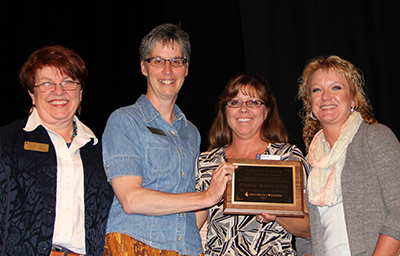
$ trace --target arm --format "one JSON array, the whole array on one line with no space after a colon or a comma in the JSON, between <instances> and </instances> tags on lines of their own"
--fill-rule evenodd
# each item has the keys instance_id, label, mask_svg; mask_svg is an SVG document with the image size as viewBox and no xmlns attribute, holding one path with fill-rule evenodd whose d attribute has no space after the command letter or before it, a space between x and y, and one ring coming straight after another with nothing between
<instances>
[{"instance_id":1,"label":"arm","mask_svg":"<svg viewBox=\"0 0 400 256\"><path fill-rule=\"evenodd\" d=\"M263 214L263 222L275 221L278 223L290 233L295 236L302 237L310 240L310 229L309 222L308 207L307 207L305 195L303 195L304 209L305 214L303 218L297 217L277 217L273 215ZM297 160L303 162L303 176L305 182L307 178L308 168L309 166L302 153L295 145L291 145L289 150L287 150L283 158L285 160Z\"/></svg>"},{"instance_id":2,"label":"arm","mask_svg":"<svg viewBox=\"0 0 400 256\"><path fill-rule=\"evenodd\" d=\"M310 250L311 252L311 241L300 237L296 237L295 239L297 255L300 256L309 256L311 255Z\"/></svg>"},{"instance_id":3,"label":"arm","mask_svg":"<svg viewBox=\"0 0 400 256\"><path fill-rule=\"evenodd\" d=\"M399 172L400 166L397 160L398 156L400 153L400 145L396 137L391 130L385 126L379 125L374 125L369 127L374 132L368 133L368 145L371 150L367 153L371 160L378 177L380 185L381 193L384 202L386 206L387 212L386 218L380 231L380 235L373 255L400 255L400 222L399 218L400 212L400 174Z\"/></svg>"},{"instance_id":4,"label":"arm","mask_svg":"<svg viewBox=\"0 0 400 256\"><path fill-rule=\"evenodd\" d=\"M290 233L295 236L300 237L307 238L305 239L310 239L310 235L309 218L308 214L305 213L304 217L303 218L297 217L278 217L277 216L276 221Z\"/></svg>"},{"instance_id":5,"label":"arm","mask_svg":"<svg viewBox=\"0 0 400 256\"><path fill-rule=\"evenodd\" d=\"M373 255L376 256L396 256L400 255L400 241L393 238L389 236L382 234L381 234L379 238Z\"/></svg>"},{"instance_id":6,"label":"arm","mask_svg":"<svg viewBox=\"0 0 400 256\"><path fill-rule=\"evenodd\" d=\"M165 215L197 210L206 208L216 203L222 198L226 185L227 181L231 179L231 175L233 171L233 165L229 164L222 164L212 177L211 185L209 189L201 193L171 193L158 191L156 187L152 189L144 187L142 177L155 174L149 174L142 166L142 160L145 143L144 137L150 135L146 125L137 111L132 108L128 108L115 111L110 117L107 123L103 136L103 157L106 171L116 196L121 204L124 211L129 214L160 215ZM154 161L159 159L159 155L162 150L153 150L151 154L147 152L147 156L152 157ZM193 132L193 136L196 136L198 141L195 146L200 143L200 136Z\"/></svg>"},{"instance_id":7,"label":"arm","mask_svg":"<svg viewBox=\"0 0 400 256\"><path fill-rule=\"evenodd\" d=\"M278 216L267 214L262 214L262 218L257 218L259 219L263 222L267 223L271 221L275 221L279 223L286 230L293 235L298 237L302 237L309 240L311 238L309 221L308 208L306 203L304 203L304 213L305 211L304 217L288 217Z\"/></svg>"},{"instance_id":8,"label":"arm","mask_svg":"<svg viewBox=\"0 0 400 256\"><path fill-rule=\"evenodd\" d=\"M111 179L111 184L114 190L115 194L122 206L124 211L128 214L161 215L165 215L198 210L201 209L210 207L217 203L221 200L226 187L226 183L231 179L234 168L235 167L231 164L223 162L213 173L210 186L206 191L199 193L183 193L179 194L163 192L146 188L142 186L142 178L138 176L119 176Z\"/></svg>"},{"instance_id":9,"label":"arm","mask_svg":"<svg viewBox=\"0 0 400 256\"><path fill-rule=\"evenodd\" d=\"M196 211L197 225L199 230L201 230L201 229L206 221L208 216L208 210L199 210L201 211Z\"/></svg>"}]
</instances>

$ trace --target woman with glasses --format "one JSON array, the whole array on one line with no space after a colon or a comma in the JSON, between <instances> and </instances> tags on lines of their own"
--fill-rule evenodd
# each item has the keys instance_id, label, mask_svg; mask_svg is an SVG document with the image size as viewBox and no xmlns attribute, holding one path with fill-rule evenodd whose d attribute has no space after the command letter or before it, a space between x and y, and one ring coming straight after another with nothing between
<instances>
[{"instance_id":1,"label":"woman with glasses","mask_svg":"<svg viewBox=\"0 0 400 256\"><path fill-rule=\"evenodd\" d=\"M223 164L214 175L210 189L202 193L195 193L195 163L199 152L200 136L197 129L184 115L175 103L180 90L188 73L190 52L190 46L187 33L173 24L162 24L154 29L142 39L140 50L142 74L147 78L147 94L141 96L133 105L121 108L112 113L107 123L103 137L103 151L105 168L115 193L115 196L107 226L107 232L104 255L199 255L203 253L200 236L196 223L195 211L213 205L221 199L227 182L233 171L233 164Z\"/></svg>"},{"instance_id":2,"label":"woman with glasses","mask_svg":"<svg viewBox=\"0 0 400 256\"><path fill-rule=\"evenodd\" d=\"M83 90L88 72L82 59L72 50L57 45L41 48L34 52L22 67L19 78L21 83L32 99L32 106L29 117L15 122L0 129L0 255L101 255L104 242L106 222L111 204L113 193L104 173L102 162L101 146L92 131L79 120L75 113L79 113Z\"/></svg>"},{"instance_id":3,"label":"woman with glasses","mask_svg":"<svg viewBox=\"0 0 400 256\"><path fill-rule=\"evenodd\" d=\"M206 190L210 184L210 178L216 168L228 158L235 158L256 159L258 154L271 155L281 155L283 160L301 160L306 168L307 165L300 150L294 145L287 143L288 137L284 126L279 116L276 102L266 80L254 74L239 74L231 79L221 94L216 117L209 132L209 139L210 147L209 151L201 153L198 162L198 176L196 190L200 192ZM292 235L310 238L307 208L305 218L293 217L282 217L265 214L261 215L223 215L223 199L215 205L206 210L197 212L199 229L208 218L207 239L205 246L205 255L297 255L292 246Z\"/></svg>"}]
</instances>

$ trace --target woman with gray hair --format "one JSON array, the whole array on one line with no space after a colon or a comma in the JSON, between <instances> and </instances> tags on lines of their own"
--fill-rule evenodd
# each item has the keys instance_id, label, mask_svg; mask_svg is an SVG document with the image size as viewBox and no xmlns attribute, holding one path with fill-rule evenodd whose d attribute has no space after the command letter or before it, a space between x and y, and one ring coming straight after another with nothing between
<instances>
[{"instance_id":1,"label":"woman with gray hair","mask_svg":"<svg viewBox=\"0 0 400 256\"><path fill-rule=\"evenodd\" d=\"M140 49L142 74L147 77L147 93L139 98L133 105L116 110L109 118L103 137L103 153L106 172L115 194L108 221L104 255L200 255L203 251L194 211L211 206L221 200L227 182L231 177L234 168L232 164L223 163L214 176L209 190L202 193L195 193L195 162L199 153L200 135L197 129L185 116L175 103L180 90L188 73L190 49L189 38L186 32L172 24L161 24L143 38Z\"/></svg>"}]
</instances>

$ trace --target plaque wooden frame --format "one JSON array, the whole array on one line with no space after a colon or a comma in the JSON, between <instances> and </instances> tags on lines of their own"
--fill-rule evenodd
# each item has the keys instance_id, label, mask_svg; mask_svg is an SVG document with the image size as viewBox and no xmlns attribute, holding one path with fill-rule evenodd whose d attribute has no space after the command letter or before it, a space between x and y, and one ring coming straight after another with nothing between
<instances>
[{"instance_id":1,"label":"plaque wooden frame","mask_svg":"<svg viewBox=\"0 0 400 256\"><path fill-rule=\"evenodd\" d=\"M252 201L248 201L237 200L239 191L235 191L235 183L240 185L236 179L235 181L235 172L232 179L232 180L228 182L224 197L224 214L258 215L264 213L272 214L278 216L289 216L304 217L303 170L301 161L260 160L259 160L231 158L233 159L227 159L228 162L238 166L236 172L240 169L241 171L246 170L246 172L255 167L261 174L265 173L266 178L272 172L282 177L283 174L279 175L279 171L288 172L289 176L284 182L291 182L287 187L290 192L283 197L279 189L270 193L266 190L262 188L254 193L253 194L257 200ZM252 177L252 183L246 183L253 188L263 186L263 181L267 178L257 179L257 177ZM283 190L287 185L279 185ZM276 198L285 198L284 201L280 201ZM250 193L245 193L243 194L247 195ZM277 179L282 180L282 179L278 177Z\"/></svg>"}]
</instances>

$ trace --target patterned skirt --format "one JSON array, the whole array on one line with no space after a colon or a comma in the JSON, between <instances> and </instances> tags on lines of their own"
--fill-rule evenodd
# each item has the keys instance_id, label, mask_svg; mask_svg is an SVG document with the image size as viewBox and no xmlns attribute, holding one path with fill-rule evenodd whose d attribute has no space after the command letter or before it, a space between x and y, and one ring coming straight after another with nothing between
<instances>
[{"instance_id":1,"label":"patterned skirt","mask_svg":"<svg viewBox=\"0 0 400 256\"><path fill-rule=\"evenodd\" d=\"M163 250L154 248L136 239L124 234L120 233L110 233L106 235L103 256L184 256L174 251L168 250Z\"/></svg>"}]
</instances>

